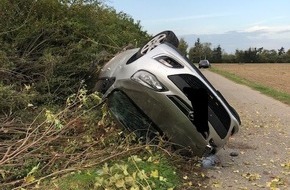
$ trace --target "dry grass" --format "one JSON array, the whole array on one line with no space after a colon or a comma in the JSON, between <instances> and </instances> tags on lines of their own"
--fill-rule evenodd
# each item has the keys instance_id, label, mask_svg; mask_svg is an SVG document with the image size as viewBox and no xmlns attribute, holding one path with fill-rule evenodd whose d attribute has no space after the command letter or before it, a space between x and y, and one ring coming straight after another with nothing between
<instances>
[{"instance_id":1,"label":"dry grass","mask_svg":"<svg viewBox=\"0 0 290 190\"><path fill-rule=\"evenodd\" d=\"M232 73L240 77L268 87L270 87L278 91L284 92L290 94L290 65L289 63L287 64L214 64L213 67L222 70Z\"/></svg>"}]
</instances>

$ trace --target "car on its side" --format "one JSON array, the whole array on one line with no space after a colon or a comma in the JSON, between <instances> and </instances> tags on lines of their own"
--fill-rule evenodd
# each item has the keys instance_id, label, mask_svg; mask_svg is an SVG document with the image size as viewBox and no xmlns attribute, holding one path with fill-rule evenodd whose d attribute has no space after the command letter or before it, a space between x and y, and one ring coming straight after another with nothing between
<instances>
[{"instance_id":1,"label":"car on its side","mask_svg":"<svg viewBox=\"0 0 290 190\"><path fill-rule=\"evenodd\" d=\"M208 60L204 59L205 60L200 60L198 64L198 67L201 68L210 68L211 66L210 62Z\"/></svg>"},{"instance_id":2,"label":"car on its side","mask_svg":"<svg viewBox=\"0 0 290 190\"><path fill-rule=\"evenodd\" d=\"M241 122L238 114L233 107L232 108L219 91L217 91L197 68L185 57L181 55L177 48L179 42L173 31L165 31L158 34L142 47L128 50L121 52L104 65L101 71L96 85L96 89L103 94L103 98L107 100L108 107L113 115L120 124L130 131L134 132L140 137L154 138L157 134L163 136L178 147L185 147L191 149L194 154L198 156L202 156L214 154L224 146L230 137L238 132Z\"/></svg>"}]
</instances>

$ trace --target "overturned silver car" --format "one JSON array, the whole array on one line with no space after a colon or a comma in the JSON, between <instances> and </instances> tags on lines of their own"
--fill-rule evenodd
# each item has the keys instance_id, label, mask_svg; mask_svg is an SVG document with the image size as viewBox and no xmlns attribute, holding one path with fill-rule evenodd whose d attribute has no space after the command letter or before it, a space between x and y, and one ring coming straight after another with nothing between
<instances>
[{"instance_id":1,"label":"overturned silver car","mask_svg":"<svg viewBox=\"0 0 290 190\"><path fill-rule=\"evenodd\" d=\"M97 90L103 94L103 98L107 99L110 110L119 122L127 129L134 132L139 136L153 137L157 134L165 136L168 140L181 147L190 148L195 155L200 156L204 156L210 154L214 154L225 145L230 136L238 132L241 122L238 114L228 103L221 94L209 82L198 69L179 53L178 48L178 40L174 33L170 31L165 31L156 35L146 44L140 48L127 50L119 54L105 64L100 73L96 86Z\"/></svg>"}]
</instances>

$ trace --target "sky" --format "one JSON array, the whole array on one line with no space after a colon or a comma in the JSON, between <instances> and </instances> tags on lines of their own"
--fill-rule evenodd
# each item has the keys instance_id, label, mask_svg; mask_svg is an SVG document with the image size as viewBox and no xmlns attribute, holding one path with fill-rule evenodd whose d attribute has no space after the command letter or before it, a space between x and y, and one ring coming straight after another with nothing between
<instances>
[{"instance_id":1,"label":"sky","mask_svg":"<svg viewBox=\"0 0 290 190\"><path fill-rule=\"evenodd\" d=\"M212 43L212 49L220 45L223 50L228 53L233 53L236 49L245 50L251 47L264 47L264 49L279 49L283 46L287 52L290 47L290 0L142 0L106 0L105 3L114 8L118 12L123 12L128 14L136 21L140 21L142 29L153 35L165 30L172 30L179 38L183 37L191 48L198 37L203 44L207 42Z\"/></svg>"}]
</instances>

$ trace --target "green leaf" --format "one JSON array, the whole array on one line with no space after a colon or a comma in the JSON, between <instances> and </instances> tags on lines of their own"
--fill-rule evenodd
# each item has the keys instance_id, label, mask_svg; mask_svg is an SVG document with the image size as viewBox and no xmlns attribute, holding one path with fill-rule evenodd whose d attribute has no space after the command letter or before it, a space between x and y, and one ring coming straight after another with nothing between
<instances>
[{"instance_id":1,"label":"green leaf","mask_svg":"<svg viewBox=\"0 0 290 190\"><path fill-rule=\"evenodd\" d=\"M116 181L115 186L118 188L125 187L125 181L122 179L120 179Z\"/></svg>"},{"instance_id":2,"label":"green leaf","mask_svg":"<svg viewBox=\"0 0 290 190\"><path fill-rule=\"evenodd\" d=\"M34 173L38 170L40 163L37 164L39 165L34 166L31 170L27 175L28 176L32 175Z\"/></svg>"},{"instance_id":3,"label":"green leaf","mask_svg":"<svg viewBox=\"0 0 290 190\"><path fill-rule=\"evenodd\" d=\"M30 175L24 178L25 183L30 183L34 181L35 181L35 177L32 175Z\"/></svg>"},{"instance_id":4,"label":"green leaf","mask_svg":"<svg viewBox=\"0 0 290 190\"><path fill-rule=\"evenodd\" d=\"M157 169L152 171L151 172L150 177L157 178L159 177L159 173Z\"/></svg>"}]
</instances>

